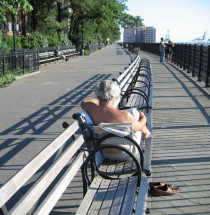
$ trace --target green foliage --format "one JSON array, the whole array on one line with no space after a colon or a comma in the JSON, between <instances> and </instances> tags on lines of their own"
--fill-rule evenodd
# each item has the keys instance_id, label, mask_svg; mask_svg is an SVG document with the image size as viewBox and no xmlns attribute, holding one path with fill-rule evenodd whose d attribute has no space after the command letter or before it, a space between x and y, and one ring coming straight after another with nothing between
<instances>
[{"instance_id":1,"label":"green foliage","mask_svg":"<svg viewBox=\"0 0 210 215\"><path fill-rule=\"evenodd\" d=\"M0 0L0 18L5 17L5 9L13 14L16 11L13 9L19 7L25 10L31 11L33 9L31 16L32 20L31 22L34 33L22 39L23 48L30 48L32 49L40 47L69 45L71 42L78 47L77 48L81 49L83 44L85 48L94 43L106 43L109 38L110 43L120 39L120 26L124 27L133 26L139 26L143 25L143 19L139 16L134 17L126 13L127 8L125 4L127 0L57 0L53 1L49 0L6 0ZM3 46L0 40L0 47Z\"/></svg>"},{"instance_id":2,"label":"green foliage","mask_svg":"<svg viewBox=\"0 0 210 215\"><path fill-rule=\"evenodd\" d=\"M79 45L81 48L83 29L84 25L84 43L85 47L91 43L98 43L102 42L104 43L109 39L111 43L120 39L120 30L119 25L124 26L130 25L137 26L142 24L142 19L139 17L134 17L130 15L126 15L125 11L127 8L125 4L126 0L90 0L86 1L80 0L70 0L70 5L73 12L71 16L70 31L69 35L70 39L73 43Z\"/></svg>"},{"instance_id":3,"label":"green foliage","mask_svg":"<svg viewBox=\"0 0 210 215\"><path fill-rule=\"evenodd\" d=\"M13 81L16 79L15 75L11 74L7 74L7 75L0 77L0 86L11 83Z\"/></svg>"},{"instance_id":4,"label":"green foliage","mask_svg":"<svg viewBox=\"0 0 210 215\"><path fill-rule=\"evenodd\" d=\"M143 19L139 16L134 17L134 16L124 13L123 13L118 21L119 24L123 27L136 27L143 26Z\"/></svg>"},{"instance_id":5,"label":"green foliage","mask_svg":"<svg viewBox=\"0 0 210 215\"><path fill-rule=\"evenodd\" d=\"M9 36L3 36L2 32L0 32L0 51L4 52L2 51L8 52L14 49L14 44L13 37ZM22 49L22 37L16 37L16 49Z\"/></svg>"},{"instance_id":6,"label":"green foliage","mask_svg":"<svg viewBox=\"0 0 210 215\"><path fill-rule=\"evenodd\" d=\"M44 47L48 47L48 40L46 36L37 31L32 33L29 36L23 37L22 44L23 42L23 48L35 49L37 48Z\"/></svg>"},{"instance_id":7,"label":"green foliage","mask_svg":"<svg viewBox=\"0 0 210 215\"><path fill-rule=\"evenodd\" d=\"M18 78L19 77L26 75L28 75L28 73L24 73L24 75L19 67L15 68L17 69L11 70L7 70L5 71L5 75L1 76L0 77L0 87L4 87L3 86L12 82Z\"/></svg>"},{"instance_id":8,"label":"green foliage","mask_svg":"<svg viewBox=\"0 0 210 215\"><path fill-rule=\"evenodd\" d=\"M65 46L71 45L71 42L68 38L67 34L63 33L65 32L61 32L57 35L59 36L59 40L61 45L63 46L67 45Z\"/></svg>"},{"instance_id":9,"label":"green foliage","mask_svg":"<svg viewBox=\"0 0 210 215\"><path fill-rule=\"evenodd\" d=\"M33 9L28 0L0 0L0 24L6 21L6 16L8 12L10 13L14 13L15 15L16 11L16 8L20 8L26 11L32 11L32 9Z\"/></svg>"},{"instance_id":10,"label":"green foliage","mask_svg":"<svg viewBox=\"0 0 210 215\"><path fill-rule=\"evenodd\" d=\"M87 49L84 50L84 55L89 55L89 50Z\"/></svg>"}]
</instances>

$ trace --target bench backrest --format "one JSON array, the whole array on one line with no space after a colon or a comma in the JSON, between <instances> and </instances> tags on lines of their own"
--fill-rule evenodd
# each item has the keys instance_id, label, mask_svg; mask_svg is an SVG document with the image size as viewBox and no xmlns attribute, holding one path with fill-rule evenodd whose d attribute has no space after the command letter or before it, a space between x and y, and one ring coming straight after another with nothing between
<instances>
[{"instance_id":1,"label":"bench backrest","mask_svg":"<svg viewBox=\"0 0 210 215\"><path fill-rule=\"evenodd\" d=\"M87 146L88 149L92 149L94 146L95 145L94 140L93 128L94 124L88 113L86 111L82 111L80 112L74 113L72 117L73 117L73 119L77 120L79 124L85 139ZM104 159L101 153L102 152L98 152L95 157L96 166L97 165L99 165Z\"/></svg>"},{"instance_id":2,"label":"bench backrest","mask_svg":"<svg viewBox=\"0 0 210 215\"><path fill-rule=\"evenodd\" d=\"M9 210L10 214L26 214L34 210L35 205L37 214L48 214L54 206L82 165L86 154L86 152L79 152L80 148L85 142L82 135L76 136L75 135L79 128L78 123L76 122L69 126L66 130L53 141L11 178L0 188L0 207L5 214ZM53 189L48 192L46 197L40 202L40 199L44 192L49 188L53 182ZM11 201L12 208L6 208L5 205L9 201ZM69 162L77 153L79 153L73 161ZM62 175L61 173L64 168L68 168L66 170ZM37 180L33 183L33 177ZM56 178L60 174L60 179ZM38 200L40 205L36 205ZM17 199L13 200L15 195ZM54 182L58 180L58 183Z\"/></svg>"},{"instance_id":3,"label":"bench backrest","mask_svg":"<svg viewBox=\"0 0 210 215\"><path fill-rule=\"evenodd\" d=\"M140 58L138 55L125 71L121 74L120 75L117 79L113 79L113 81L117 82L121 89L121 96L123 96L123 95L126 91L127 89L128 91L131 82L136 74L137 74L140 62Z\"/></svg>"}]
</instances>

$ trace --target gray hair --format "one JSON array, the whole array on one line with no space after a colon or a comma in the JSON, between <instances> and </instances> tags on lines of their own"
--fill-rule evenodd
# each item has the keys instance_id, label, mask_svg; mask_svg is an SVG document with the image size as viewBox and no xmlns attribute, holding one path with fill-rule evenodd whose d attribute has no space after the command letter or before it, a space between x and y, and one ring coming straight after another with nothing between
<instances>
[{"instance_id":1,"label":"gray hair","mask_svg":"<svg viewBox=\"0 0 210 215\"><path fill-rule=\"evenodd\" d=\"M121 90L118 84L114 82L111 80L105 80L101 82L95 87L95 94L97 98L97 99L101 100L105 100L108 101L114 98L117 99L120 97Z\"/></svg>"}]
</instances>

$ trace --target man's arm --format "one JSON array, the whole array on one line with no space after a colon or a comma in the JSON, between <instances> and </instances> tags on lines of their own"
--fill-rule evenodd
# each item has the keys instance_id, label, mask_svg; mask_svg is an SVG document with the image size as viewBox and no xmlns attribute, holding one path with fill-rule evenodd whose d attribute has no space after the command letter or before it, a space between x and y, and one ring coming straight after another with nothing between
<instances>
[{"instance_id":1,"label":"man's arm","mask_svg":"<svg viewBox=\"0 0 210 215\"><path fill-rule=\"evenodd\" d=\"M129 112L128 112L127 116L127 120L124 121L127 121L132 122L133 130L134 132L138 131L142 131L143 128L145 128L147 121L147 119L143 112L140 112L140 116L138 121L134 119L133 115Z\"/></svg>"},{"instance_id":2,"label":"man's arm","mask_svg":"<svg viewBox=\"0 0 210 215\"><path fill-rule=\"evenodd\" d=\"M81 103L80 105L82 109L87 111L91 110L91 108L98 106L99 106L99 100L94 98L89 98L91 99L84 99Z\"/></svg>"}]
</instances>

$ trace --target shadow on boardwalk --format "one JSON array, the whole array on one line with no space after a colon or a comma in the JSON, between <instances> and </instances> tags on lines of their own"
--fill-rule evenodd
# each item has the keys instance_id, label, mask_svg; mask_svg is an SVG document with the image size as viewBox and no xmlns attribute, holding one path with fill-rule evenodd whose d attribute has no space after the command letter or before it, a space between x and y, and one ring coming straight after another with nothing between
<instances>
[{"instance_id":1,"label":"shadow on boardwalk","mask_svg":"<svg viewBox=\"0 0 210 215\"><path fill-rule=\"evenodd\" d=\"M210 150L210 95L208 90L203 87L184 71L172 64L159 65L159 57L142 52L140 55L149 57L152 65L154 78L153 89L153 130L155 137L153 144L152 174L151 181L163 181L167 183L171 183L180 188L180 192L178 195L157 197L150 196L149 201L151 208L151 215L165 214L169 215L182 214L210 214L210 160L209 154Z\"/></svg>"}]
</instances>

